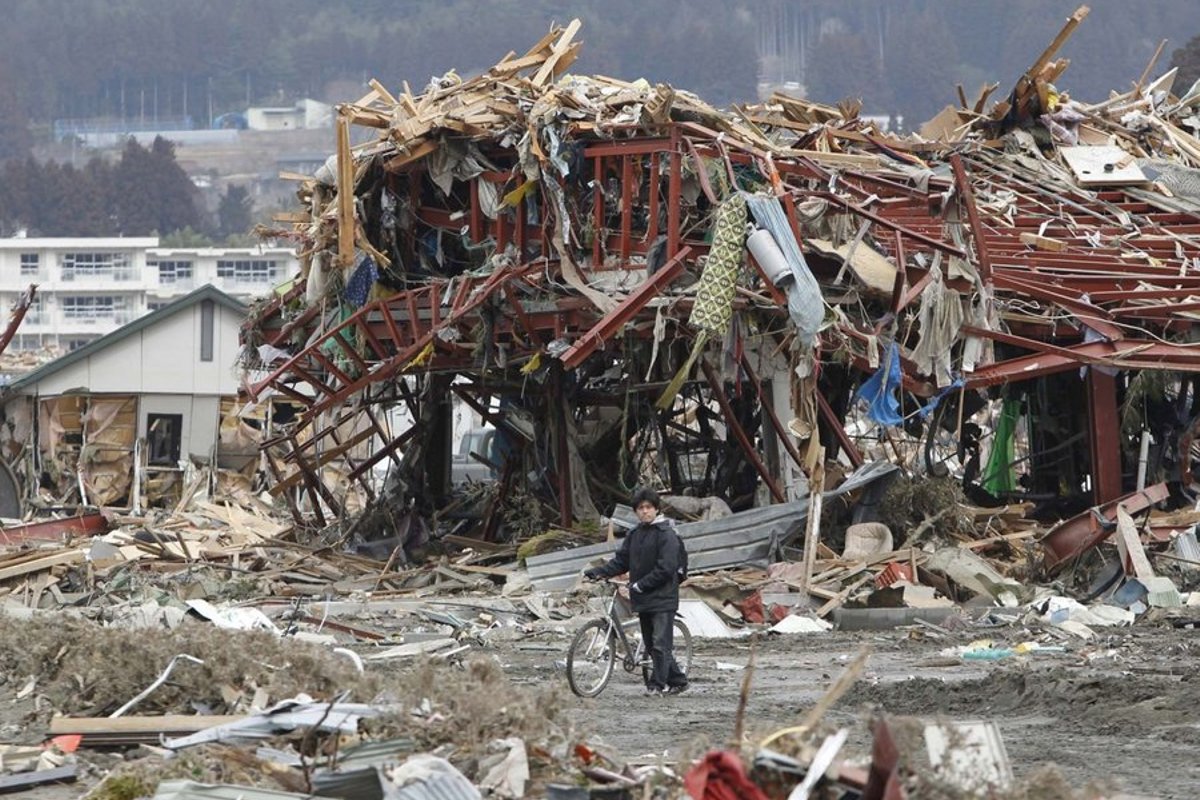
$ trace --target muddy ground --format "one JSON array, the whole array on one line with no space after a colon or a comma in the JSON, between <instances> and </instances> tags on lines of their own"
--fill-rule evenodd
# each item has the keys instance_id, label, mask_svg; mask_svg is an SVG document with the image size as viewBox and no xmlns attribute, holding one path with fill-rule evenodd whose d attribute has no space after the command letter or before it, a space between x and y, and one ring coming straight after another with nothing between
<instances>
[{"instance_id":1,"label":"muddy ground","mask_svg":"<svg viewBox=\"0 0 1200 800\"><path fill-rule=\"evenodd\" d=\"M747 740L754 742L781 728L797 724L863 645L871 647L871 655L861 679L826 716L825 723L850 730L845 752L862 756L869 752L868 722L876 709L894 715L998 722L1016 777L1027 778L1053 762L1074 791L1091 782L1110 781L1132 797L1200 798L1200 706L1197 701L1200 642L1195 631L1148 625L1122 629L1099 629L1097 638L1087 642L1038 627L964 628L947 632L925 627L879 632L836 632L730 640L696 640L691 689L681 697L645 698L638 677L618 670L606 691L594 701L576 698L567 691L562 667L570 632L585 619L510 629L505 636L485 637L472 653L497 661L508 679L539 694L557 687L558 724L577 729L631 761L685 758L731 741L745 665L754 647L755 667L747 713ZM945 650L985 637L1001 646L1034 640L1065 651L982 663L944 655ZM73 787L44 788L24 795L32 800L60 800L79 796L121 757L84 755L87 779ZM0 685L0 727L10 738L30 701L14 701L21 682L14 675ZM401 663L371 666L363 691L405 684ZM367 613L347 620L379 629L412 627L395 615ZM326 681L345 667L313 661ZM1051 791L1023 797L1052 798L1069 796ZM116 655L110 651L95 663L112 663ZM471 674L463 669L462 686L473 685ZM168 650L178 642L163 641Z\"/></svg>"},{"instance_id":2,"label":"muddy ground","mask_svg":"<svg viewBox=\"0 0 1200 800\"><path fill-rule=\"evenodd\" d=\"M873 650L863 677L826 718L829 722L850 729L847 751L869 752L868 720L874 708L891 714L998 722L1016 777L1028 777L1052 762L1074 788L1109 779L1128 795L1179 799L1200 797L1200 676L1200 639L1194 631L1165 628L1123 629L1086 643L1076 640L1063 643L1068 653L972 663L938 655L946 648L985 636L1012 645L1033 637L1019 628L999 631L967 630L936 640L919 631L814 634L765 639L756 645L756 666L747 714L747 729L760 736L796 723L864 643ZM743 673L718 669L717 664L745 664L751 647L747 642L699 641L690 692L677 697L643 698L636 677L620 673L597 700L570 699L570 717L628 756L700 748L696 740L720 745L731 738ZM516 681L532 683L555 679L545 656L516 651L506 655L506 668Z\"/></svg>"}]
</instances>

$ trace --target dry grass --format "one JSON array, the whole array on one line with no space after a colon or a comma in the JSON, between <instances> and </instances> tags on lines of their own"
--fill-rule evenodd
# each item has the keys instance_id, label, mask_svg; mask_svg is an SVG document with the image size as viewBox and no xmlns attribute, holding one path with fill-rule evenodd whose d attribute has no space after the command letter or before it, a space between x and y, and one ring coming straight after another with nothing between
<instances>
[{"instance_id":1,"label":"dry grass","mask_svg":"<svg viewBox=\"0 0 1200 800\"><path fill-rule=\"evenodd\" d=\"M930 536L943 539L964 535L972 537L976 534L973 519L965 510L967 501L960 484L953 478L916 477L901 475L894 480L887 490L881 503L882 521L894 533L897 548L914 538L923 539Z\"/></svg>"},{"instance_id":2,"label":"dry grass","mask_svg":"<svg viewBox=\"0 0 1200 800\"><path fill-rule=\"evenodd\" d=\"M408 739L419 752L440 751L472 777L491 740L518 735L527 742L534 779L561 775L562 767L548 755L552 749L564 754L567 738L557 726L560 696L556 689L532 691L513 685L495 661L481 658L462 667L433 661L418 666L391 664L358 675L349 661L318 647L259 633L220 630L204 623L188 623L171 632L104 628L84 620L61 617L24 621L0 618L0 684L0 701L14 698L31 677L35 678L38 712L20 721L25 725L44 726L51 715L98 716L110 713L153 682L172 657L183 652L206 661L203 665L179 663L169 680L130 712L138 715L245 712L245 707L233 708L226 697L249 699L258 687L268 690L272 702L303 692L323 700L349 689L351 700L395 707L398 711L363 721L362 736L369 740ZM202 748L166 762L156 758L143 759L116 770L91 796L100 800L120 800L150 794L160 780L174 777L296 790L296 771L278 772L254 758L252 751L227 748Z\"/></svg>"},{"instance_id":3,"label":"dry grass","mask_svg":"<svg viewBox=\"0 0 1200 800\"><path fill-rule=\"evenodd\" d=\"M365 721L367 735L374 739L406 738L414 741L419 749L429 750L452 742L461 750L476 756L494 739L515 736L525 739L531 745L549 746L564 739L557 725L561 703L561 691L555 688L532 692L512 684L495 661L481 658L470 662L464 670L452 670L431 663L419 667L388 687L389 699L407 710Z\"/></svg>"},{"instance_id":4,"label":"dry grass","mask_svg":"<svg viewBox=\"0 0 1200 800\"><path fill-rule=\"evenodd\" d=\"M261 686L274 702L303 692L321 699L348 688L358 700L371 698L379 689L377 677L357 674L349 661L318 647L257 632L223 631L205 623L186 623L172 632L103 628L87 621L61 617L27 621L3 620L0 624L0 674L9 676L8 690L15 691L31 677L36 678L36 693L45 699L42 714L58 713L77 716L99 716L111 713L152 683L175 655L184 653L203 660L205 664L178 663L169 680L134 708L137 714L192 713L199 707L218 714L235 711L224 697L230 688L248 698Z\"/></svg>"}]
</instances>

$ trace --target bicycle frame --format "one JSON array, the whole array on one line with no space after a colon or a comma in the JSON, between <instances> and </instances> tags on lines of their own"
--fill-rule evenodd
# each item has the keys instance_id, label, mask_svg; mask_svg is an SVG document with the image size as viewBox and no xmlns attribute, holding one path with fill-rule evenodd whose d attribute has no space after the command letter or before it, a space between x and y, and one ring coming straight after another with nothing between
<instances>
[{"instance_id":1,"label":"bicycle frame","mask_svg":"<svg viewBox=\"0 0 1200 800\"><path fill-rule=\"evenodd\" d=\"M603 615L594 617L583 624L575 634L568 650L566 666L568 681L573 692L582 697L594 697L604 690L610 680L613 668L619 657L621 665L626 672L633 673L640 667L643 674L643 680L648 683L651 677L652 665L643 636L630 633L626 630L641 621L636 615L622 620L617 600L620 595L619 585L610 580L605 582L615 587ZM691 634L677 614L674 626L677 636L684 644L684 657L680 669L686 675L691 666ZM594 673L595 679L589 678L589 664L600 671Z\"/></svg>"},{"instance_id":2,"label":"bicycle frame","mask_svg":"<svg viewBox=\"0 0 1200 800\"><path fill-rule=\"evenodd\" d=\"M609 600L605 615L608 623L608 637L618 640L623 668L628 672L634 672L644 656L644 643L639 639L635 651L626 632L626 627L638 622L636 615L627 620L622 621L619 615L617 601L620 591L620 584L607 581L615 587Z\"/></svg>"}]
</instances>

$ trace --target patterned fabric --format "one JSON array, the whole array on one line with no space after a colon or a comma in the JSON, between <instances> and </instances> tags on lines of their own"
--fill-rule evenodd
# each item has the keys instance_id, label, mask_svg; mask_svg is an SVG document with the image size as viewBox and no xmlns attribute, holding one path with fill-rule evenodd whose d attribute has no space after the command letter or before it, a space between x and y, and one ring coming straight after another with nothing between
<instances>
[{"instance_id":1,"label":"patterned fabric","mask_svg":"<svg viewBox=\"0 0 1200 800\"><path fill-rule=\"evenodd\" d=\"M745 252L745 231L747 219L747 204L742 194L734 194L721 205L717 212L712 245L697 288L697 299L690 318L691 326L716 338L723 336L728 329L732 316L732 305L735 293L738 273L743 263Z\"/></svg>"},{"instance_id":2,"label":"patterned fabric","mask_svg":"<svg viewBox=\"0 0 1200 800\"><path fill-rule=\"evenodd\" d=\"M696 329L697 335L689 356L656 402L656 408L665 409L671 406L708 340L723 338L730 328L732 317L732 308L738 276L745 255L745 230L748 217L746 201L742 195L736 193L723 203L717 211L711 248L697 287L697 295L690 319L691 326Z\"/></svg>"},{"instance_id":3,"label":"patterned fabric","mask_svg":"<svg viewBox=\"0 0 1200 800\"><path fill-rule=\"evenodd\" d=\"M347 303L357 308L365 304L372 288L377 279L379 274L377 266L371 257L364 254L359 261L344 289L343 296Z\"/></svg>"}]
</instances>

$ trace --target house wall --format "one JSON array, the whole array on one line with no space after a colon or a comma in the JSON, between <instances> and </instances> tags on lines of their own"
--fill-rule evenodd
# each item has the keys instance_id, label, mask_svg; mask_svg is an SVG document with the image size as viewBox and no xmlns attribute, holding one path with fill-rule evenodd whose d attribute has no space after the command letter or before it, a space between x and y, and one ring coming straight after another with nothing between
<instances>
[{"instance_id":1,"label":"house wall","mask_svg":"<svg viewBox=\"0 0 1200 800\"><path fill-rule=\"evenodd\" d=\"M213 395L177 395L149 394L139 398L138 438L145 438L147 434L147 419L150 414L181 414L184 422L181 436L181 458L193 457L207 459L211 454L218 437L220 397Z\"/></svg>"},{"instance_id":2,"label":"house wall","mask_svg":"<svg viewBox=\"0 0 1200 800\"><path fill-rule=\"evenodd\" d=\"M235 364L239 353L238 330L243 318L241 313L220 304L214 304L213 361L200 361L202 304L197 303L161 321L54 373L24 389L23 393L50 396L81 388L95 394L103 393L219 396L236 394L238 387ZM211 420L214 430L217 423L215 411Z\"/></svg>"}]
</instances>

